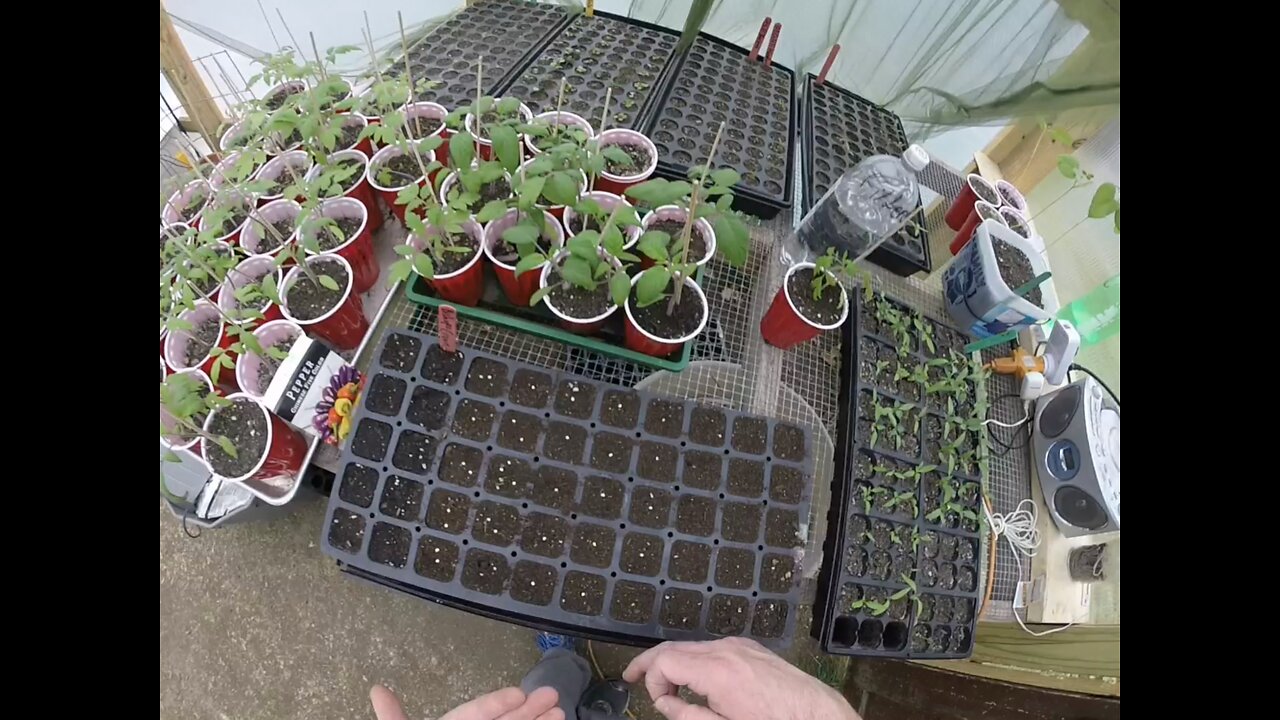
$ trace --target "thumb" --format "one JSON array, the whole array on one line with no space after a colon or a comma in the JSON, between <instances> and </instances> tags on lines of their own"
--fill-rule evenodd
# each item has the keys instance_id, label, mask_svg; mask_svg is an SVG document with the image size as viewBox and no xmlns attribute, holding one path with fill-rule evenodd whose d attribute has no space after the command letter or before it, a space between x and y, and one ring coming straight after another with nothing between
<instances>
[{"instance_id":1,"label":"thumb","mask_svg":"<svg viewBox=\"0 0 1280 720\"><path fill-rule=\"evenodd\" d=\"M408 720L399 700L389 689L381 685L374 685L370 692L370 698L377 720Z\"/></svg>"},{"instance_id":2,"label":"thumb","mask_svg":"<svg viewBox=\"0 0 1280 720\"><path fill-rule=\"evenodd\" d=\"M655 708L668 720L726 720L722 716L706 708L688 703L676 695L662 695L654 701Z\"/></svg>"}]
</instances>

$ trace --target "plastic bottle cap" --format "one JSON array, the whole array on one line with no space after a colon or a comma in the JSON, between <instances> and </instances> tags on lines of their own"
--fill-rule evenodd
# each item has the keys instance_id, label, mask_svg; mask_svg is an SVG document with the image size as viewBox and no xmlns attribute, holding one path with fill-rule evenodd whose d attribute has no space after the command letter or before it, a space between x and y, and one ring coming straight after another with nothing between
<instances>
[{"instance_id":1,"label":"plastic bottle cap","mask_svg":"<svg viewBox=\"0 0 1280 720\"><path fill-rule=\"evenodd\" d=\"M907 165L913 170L918 172L924 168L930 162L930 158L926 150L921 146L917 144L911 144L903 154L903 158Z\"/></svg>"}]
</instances>

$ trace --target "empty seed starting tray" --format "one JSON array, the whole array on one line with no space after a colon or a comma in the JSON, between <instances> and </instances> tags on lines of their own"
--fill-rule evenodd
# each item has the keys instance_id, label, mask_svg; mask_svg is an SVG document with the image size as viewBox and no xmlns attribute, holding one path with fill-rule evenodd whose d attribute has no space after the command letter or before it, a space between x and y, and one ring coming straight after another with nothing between
<instances>
[{"instance_id":1,"label":"empty seed starting tray","mask_svg":"<svg viewBox=\"0 0 1280 720\"><path fill-rule=\"evenodd\" d=\"M818 84L814 75L809 74L806 79L802 141L802 188L805 212L810 211L845 172L869 156L880 154L899 156L907 149L908 143L900 118L892 112L829 82ZM919 271L930 272L932 267L926 223L921 212L912 217L916 225L909 225L881 244L868 259L900 276L908 276ZM831 219L837 228L849 223L842 213L833 212Z\"/></svg>"},{"instance_id":2,"label":"empty seed starting tray","mask_svg":"<svg viewBox=\"0 0 1280 720\"><path fill-rule=\"evenodd\" d=\"M800 558L806 537L814 448L807 430L777 421L605 384L467 348L447 354L431 336L398 330L387 334L375 352L326 515L321 547L353 574L464 610L541 628L630 644L743 635L774 647L785 647L794 635L800 590Z\"/></svg>"},{"instance_id":3,"label":"empty seed starting tray","mask_svg":"<svg viewBox=\"0 0 1280 720\"><path fill-rule=\"evenodd\" d=\"M474 102L476 94L477 67L482 58L483 90L487 95L500 86L550 40L571 18L563 7L519 0L482 0L471 5L439 25L409 49L410 70L415 81L427 79L438 83L435 87L415 94L415 100L439 103L449 110ZM386 69L388 76L399 77L405 71L402 57Z\"/></svg>"}]
</instances>

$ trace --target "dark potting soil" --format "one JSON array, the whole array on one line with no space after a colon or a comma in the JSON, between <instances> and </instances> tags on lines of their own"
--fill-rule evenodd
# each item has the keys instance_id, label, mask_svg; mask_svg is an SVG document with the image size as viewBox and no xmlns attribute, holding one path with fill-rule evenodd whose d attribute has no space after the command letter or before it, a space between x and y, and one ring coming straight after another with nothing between
<instances>
[{"instance_id":1,"label":"dark potting soil","mask_svg":"<svg viewBox=\"0 0 1280 720\"><path fill-rule=\"evenodd\" d=\"M508 396L511 401L522 406L533 408L543 408L550 400L552 389L552 379L550 375L525 368L521 368L516 371L513 378Z\"/></svg>"},{"instance_id":2,"label":"dark potting soil","mask_svg":"<svg viewBox=\"0 0 1280 720\"><path fill-rule=\"evenodd\" d=\"M788 612L788 604L781 600L764 600L757 602L752 620L751 633L757 637L767 638L780 637L785 630Z\"/></svg>"},{"instance_id":3,"label":"dark potting soil","mask_svg":"<svg viewBox=\"0 0 1280 720\"><path fill-rule=\"evenodd\" d=\"M581 462L585 450L587 438L587 430L579 425L554 420L549 422L543 446L543 454L550 459L571 464L577 464Z\"/></svg>"},{"instance_id":4,"label":"dark potting soil","mask_svg":"<svg viewBox=\"0 0 1280 720\"><path fill-rule=\"evenodd\" d=\"M684 230L685 222L677 220L660 220L649 224L646 231L658 231L665 232L670 236L672 241L669 247L669 252L673 255L678 255L680 248L679 240ZM706 256L707 246L706 240L702 235L699 225L695 224L691 229L689 252L688 256L689 262L696 263Z\"/></svg>"},{"instance_id":5,"label":"dark potting soil","mask_svg":"<svg viewBox=\"0 0 1280 720\"><path fill-rule=\"evenodd\" d=\"M676 472L678 461L678 451L675 446L651 441L640 441L638 445L637 475L646 479L659 482L671 483L676 477Z\"/></svg>"},{"instance_id":6,"label":"dark potting soil","mask_svg":"<svg viewBox=\"0 0 1280 720\"><path fill-rule=\"evenodd\" d=\"M363 129L358 123L347 123L340 127L338 138L335 143L334 150L352 149L359 141L359 137ZM359 161L351 160L347 162L357 162Z\"/></svg>"},{"instance_id":7,"label":"dark potting soil","mask_svg":"<svg viewBox=\"0 0 1280 720\"><path fill-rule=\"evenodd\" d=\"M476 540L499 547L506 547L514 543L522 530L522 522L519 511L511 506L489 500L485 500L477 503L471 534Z\"/></svg>"},{"instance_id":8,"label":"dark potting soil","mask_svg":"<svg viewBox=\"0 0 1280 720\"><path fill-rule=\"evenodd\" d=\"M611 146L616 147L626 153L631 158L631 163L619 162L605 157L605 168L611 174L623 177L632 177L641 173L652 160L652 154L646 146L634 144L616 143Z\"/></svg>"},{"instance_id":9,"label":"dark potting soil","mask_svg":"<svg viewBox=\"0 0 1280 720\"><path fill-rule=\"evenodd\" d=\"M407 384L405 380L384 374L378 374L371 381L365 393L365 404L368 409L379 414L393 416L398 414L405 395L407 391Z\"/></svg>"},{"instance_id":10,"label":"dark potting soil","mask_svg":"<svg viewBox=\"0 0 1280 720\"><path fill-rule=\"evenodd\" d=\"M1001 197L1003 204L1013 207L1018 207L1015 193L1008 189L1008 188L997 185L996 189Z\"/></svg>"},{"instance_id":11,"label":"dark potting soil","mask_svg":"<svg viewBox=\"0 0 1280 720\"><path fill-rule=\"evenodd\" d=\"M842 314L842 300L844 296L838 284L825 288L818 299L814 299L812 286L813 268L804 268L792 274L788 281L788 290L790 298L802 315L816 324L830 325L838 321Z\"/></svg>"},{"instance_id":12,"label":"dark potting soil","mask_svg":"<svg viewBox=\"0 0 1280 720\"><path fill-rule=\"evenodd\" d=\"M579 571L570 571L565 576L560 602L561 609L577 614L596 616L602 612L606 586L604 578L599 576Z\"/></svg>"},{"instance_id":13,"label":"dark potting soil","mask_svg":"<svg viewBox=\"0 0 1280 720\"><path fill-rule=\"evenodd\" d=\"M592 467L598 470L622 474L627 472L630 467L633 443L632 438L605 431L601 431L595 434L589 461Z\"/></svg>"},{"instance_id":14,"label":"dark potting soil","mask_svg":"<svg viewBox=\"0 0 1280 720\"><path fill-rule=\"evenodd\" d=\"M507 410L502 417L496 443L503 447L522 453L531 455L535 450L539 436L542 431L542 418L513 410Z\"/></svg>"},{"instance_id":15,"label":"dark potting soil","mask_svg":"<svg viewBox=\"0 0 1280 720\"><path fill-rule=\"evenodd\" d=\"M467 518L471 503L471 498L466 495L437 487L432 493L428 504L425 523L429 528L456 535L462 533L467 524Z\"/></svg>"},{"instance_id":16,"label":"dark potting soil","mask_svg":"<svg viewBox=\"0 0 1280 720\"><path fill-rule=\"evenodd\" d=\"M449 353L445 351L437 344L433 344L427 351L422 367L422 374L425 380L442 384L452 384L459 376L464 357L460 350Z\"/></svg>"},{"instance_id":17,"label":"dark potting soil","mask_svg":"<svg viewBox=\"0 0 1280 720\"><path fill-rule=\"evenodd\" d=\"M409 530L386 522L375 522L370 539L368 552L369 558L375 562L397 568L403 568L407 563L412 538Z\"/></svg>"},{"instance_id":18,"label":"dark potting soil","mask_svg":"<svg viewBox=\"0 0 1280 720\"><path fill-rule=\"evenodd\" d=\"M847 549L845 561L845 568L848 574L857 577L861 577L865 575L868 560L866 552L862 547L854 546Z\"/></svg>"},{"instance_id":19,"label":"dark potting soil","mask_svg":"<svg viewBox=\"0 0 1280 720\"><path fill-rule=\"evenodd\" d=\"M739 589L749 589L754 582L754 553L749 550L721 546L718 552L715 570L715 584L726 588Z\"/></svg>"},{"instance_id":20,"label":"dark potting soil","mask_svg":"<svg viewBox=\"0 0 1280 720\"><path fill-rule=\"evenodd\" d=\"M772 456L785 460L802 461L805 455L805 439L803 430L792 425L777 424L774 429Z\"/></svg>"},{"instance_id":21,"label":"dark potting soil","mask_svg":"<svg viewBox=\"0 0 1280 720\"><path fill-rule=\"evenodd\" d=\"M631 574L647 576L657 576L661 567L663 556L663 540L657 536L634 532L630 532L625 535L622 544L622 551L619 563L620 569Z\"/></svg>"},{"instance_id":22,"label":"dark potting soil","mask_svg":"<svg viewBox=\"0 0 1280 720\"><path fill-rule=\"evenodd\" d=\"M434 117L420 116L411 117L412 131L413 137L420 140L429 137L444 125L443 120Z\"/></svg>"},{"instance_id":23,"label":"dark potting soil","mask_svg":"<svg viewBox=\"0 0 1280 720\"><path fill-rule=\"evenodd\" d=\"M697 406L692 409L690 418L688 431L690 439L699 444L718 447L723 445L727 426L727 419L724 413L718 409Z\"/></svg>"},{"instance_id":24,"label":"dark potting soil","mask_svg":"<svg viewBox=\"0 0 1280 720\"><path fill-rule=\"evenodd\" d=\"M520 257L520 253L517 247L499 238L493 249L493 254L496 259L502 262L513 266L517 264ZM545 256L550 256L554 235L544 230L544 234L540 236L535 245L538 252ZM540 267L525 272L540 273Z\"/></svg>"},{"instance_id":25,"label":"dark potting soil","mask_svg":"<svg viewBox=\"0 0 1280 720\"><path fill-rule=\"evenodd\" d=\"M529 463L523 459L499 454L491 457L485 473L484 484L485 489L492 494L515 499L525 498L527 488L531 485L534 475Z\"/></svg>"},{"instance_id":26,"label":"dark potting soil","mask_svg":"<svg viewBox=\"0 0 1280 720\"><path fill-rule=\"evenodd\" d=\"M760 584L762 589L767 592L782 594L788 592L795 580L795 561L792 556L769 553L764 556L761 565L761 573Z\"/></svg>"},{"instance_id":27,"label":"dark potting soil","mask_svg":"<svg viewBox=\"0 0 1280 720\"><path fill-rule=\"evenodd\" d=\"M367 508L371 506L378 480L378 472L372 469L355 463L349 463L344 470L339 489L339 496L343 501Z\"/></svg>"},{"instance_id":28,"label":"dark potting soil","mask_svg":"<svg viewBox=\"0 0 1280 720\"><path fill-rule=\"evenodd\" d=\"M478 135L482 138L489 139L489 129L496 124L504 124L504 121L521 121L523 118L518 110L507 113L500 113L495 109L482 113L480 117L480 126Z\"/></svg>"},{"instance_id":29,"label":"dark potting soil","mask_svg":"<svg viewBox=\"0 0 1280 720\"><path fill-rule=\"evenodd\" d=\"M532 512L527 516L519 547L532 554L552 558L559 557L563 552L568 532L568 522L563 518L544 513Z\"/></svg>"},{"instance_id":30,"label":"dark potting soil","mask_svg":"<svg viewBox=\"0 0 1280 720\"><path fill-rule=\"evenodd\" d=\"M681 496L677 504L675 526L678 531L685 534L709 537L715 528L716 512L715 502L709 498L691 494Z\"/></svg>"},{"instance_id":31,"label":"dark potting soil","mask_svg":"<svg viewBox=\"0 0 1280 720\"><path fill-rule=\"evenodd\" d=\"M257 375L258 389L264 392L269 386L279 369L282 361L271 356L267 351L276 348L283 352L287 352L288 347L297 339L295 338L281 340L263 347L264 353L259 356Z\"/></svg>"},{"instance_id":32,"label":"dark potting soil","mask_svg":"<svg viewBox=\"0 0 1280 720\"><path fill-rule=\"evenodd\" d=\"M652 614L653 605L656 598L656 587L647 584L624 580L620 580L615 584L609 613L612 618L621 622L642 623L649 621Z\"/></svg>"},{"instance_id":33,"label":"dark potting soil","mask_svg":"<svg viewBox=\"0 0 1280 720\"><path fill-rule=\"evenodd\" d=\"M402 188L418 181L422 176L421 167L413 156L408 154L401 154L382 162L374 171L373 177L385 188L394 189Z\"/></svg>"},{"instance_id":34,"label":"dark potting soil","mask_svg":"<svg viewBox=\"0 0 1280 720\"><path fill-rule=\"evenodd\" d=\"M594 289L585 289L563 281L558 268L553 266L547 277L547 285L553 288L546 297L562 314L575 319L590 319L600 316L614 306L607 282L598 282ZM663 304L657 302L655 306Z\"/></svg>"},{"instance_id":35,"label":"dark potting soil","mask_svg":"<svg viewBox=\"0 0 1280 720\"><path fill-rule=\"evenodd\" d=\"M766 447L766 440L768 427L766 421L756 418L738 417L733 421L731 443L732 447L740 451L755 454L764 454Z\"/></svg>"},{"instance_id":36,"label":"dark potting soil","mask_svg":"<svg viewBox=\"0 0 1280 720\"><path fill-rule=\"evenodd\" d=\"M571 380L563 380L557 388L554 406L556 412L563 415L579 419L586 419L590 417L594 408L597 391L596 387L590 384Z\"/></svg>"},{"instance_id":37,"label":"dark potting soil","mask_svg":"<svg viewBox=\"0 0 1280 720\"><path fill-rule=\"evenodd\" d=\"M637 324L652 335L659 338L672 339L683 337L694 332L702 322L706 312L705 304L701 301L696 292L687 289L682 292L679 304L668 314L669 298L664 298L645 307L639 307L636 291L633 286L630 296L631 310Z\"/></svg>"},{"instance_id":38,"label":"dark potting soil","mask_svg":"<svg viewBox=\"0 0 1280 720\"><path fill-rule=\"evenodd\" d=\"M502 177L482 185L478 193L478 198L468 206L468 210L473 214L477 213L489 202L496 200L505 200L512 197L513 193L509 182L506 178Z\"/></svg>"},{"instance_id":39,"label":"dark potting soil","mask_svg":"<svg viewBox=\"0 0 1280 720\"><path fill-rule=\"evenodd\" d=\"M1002 203L1000 195L995 187L991 185L974 183L970 186L978 198L994 206L998 206Z\"/></svg>"},{"instance_id":40,"label":"dark potting soil","mask_svg":"<svg viewBox=\"0 0 1280 720\"><path fill-rule=\"evenodd\" d=\"M226 454L217 443L207 442L205 455L213 471L222 477L235 478L249 473L267 451L268 433L268 420L261 406L251 399L243 397L232 401L231 405L216 412L209 423L208 434L214 437L227 437L236 450L236 458Z\"/></svg>"},{"instance_id":41,"label":"dark potting soil","mask_svg":"<svg viewBox=\"0 0 1280 720\"><path fill-rule=\"evenodd\" d=\"M421 348L421 342L417 337L396 333L387 340L379 360L379 364L388 369L406 373L412 371Z\"/></svg>"},{"instance_id":42,"label":"dark potting soil","mask_svg":"<svg viewBox=\"0 0 1280 720\"><path fill-rule=\"evenodd\" d=\"M383 462L392 434L392 428L389 424L370 418L361 420L352 439L352 452L360 457L377 462Z\"/></svg>"},{"instance_id":43,"label":"dark potting soil","mask_svg":"<svg viewBox=\"0 0 1280 720\"><path fill-rule=\"evenodd\" d=\"M508 369L506 365L497 361L481 357L474 360L468 369L464 385L467 390L484 396L497 398L506 394L508 383Z\"/></svg>"},{"instance_id":44,"label":"dark potting soil","mask_svg":"<svg viewBox=\"0 0 1280 720\"><path fill-rule=\"evenodd\" d=\"M683 427L684 409L682 404L660 399L651 399L646 408L644 428L647 433L672 438L680 437Z\"/></svg>"},{"instance_id":45,"label":"dark potting soil","mask_svg":"<svg viewBox=\"0 0 1280 720\"><path fill-rule=\"evenodd\" d=\"M605 392L600 413L600 421L607 425L618 428L629 429L634 427L639 418L640 398L635 392L628 390L610 390Z\"/></svg>"},{"instance_id":46,"label":"dark potting soil","mask_svg":"<svg viewBox=\"0 0 1280 720\"><path fill-rule=\"evenodd\" d=\"M568 220L567 225L569 230L576 235L587 229L599 231L602 227L600 222L595 216L586 216L576 213Z\"/></svg>"},{"instance_id":47,"label":"dark potting soil","mask_svg":"<svg viewBox=\"0 0 1280 720\"><path fill-rule=\"evenodd\" d=\"M425 487L422 482L390 474L383 488L379 508L381 513L400 520L416 520L420 514Z\"/></svg>"},{"instance_id":48,"label":"dark potting soil","mask_svg":"<svg viewBox=\"0 0 1280 720\"><path fill-rule=\"evenodd\" d=\"M204 359L219 339L221 332L221 325L219 316L214 316L206 319L195 325L189 333L184 359L186 367L197 367Z\"/></svg>"},{"instance_id":49,"label":"dark potting soil","mask_svg":"<svg viewBox=\"0 0 1280 720\"><path fill-rule=\"evenodd\" d=\"M671 493L658 489L642 487L638 487L632 492L629 520L639 526L657 529L664 529L668 527L668 519L673 499Z\"/></svg>"},{"instance_id":50,"label":"dark potting soil","mask_svg":"<svg viewBox=\"0 0 1280 720\"><path fill-rule=\"evenodd\" d=\"M334 232L332 226L327 225L321 228L316 237L316 244L323 253L334 249L352 239L356 232L360 229L361 221L357 218L342 217L333 219L339 230L339 234Z\"/></svg>"},{"instance_id":51,"label":"dark potting soil","mask_svg":"<svg viewBox=\"0 0 1280 720\"><path fill-rule=\"evenodd\" d=\"M511 569L506 559L497 553L472 547L466 554L461 580L464 587L475 591L493 595L501 594L507 584Z\"/></svg>"},{"instance_id":52,"label":"dark potting soil","mask_svg":"<svg viewBox=\"0 0 1280 720\"><path fill-rule=\"evenodd\" d=\"M797 504L801 501L804 483L804 475L799 469L775 464L770 467L769 494L770 499L789 504Z\"/></svg>"},{"instance_id":53,"label":"dark potting soil","mask_svg":"<svg viewBox=\"0 0 1280 720\"><path fill-rule=\"evenodd\" d=\"M712 596L708 614L707 628L712 634L727 635L741 635L746 627L749 603L745 597L723 594Z\"/></svg>"},{"instance_id":54,"label":"dark potting soil","mask_svg":"<svg viewBox=\"0 0 1280 720\"><path fill-rule=\"evenodd\" d=\"M528 497L533 502L546 507L568 513L574 502L577 492L578 479L576 474L570 470L549 465L541 465L532 483Z\"/></svg>"},{"instance_id":55,"label":"dark potting soil","mask_svg":"<svg viewBox=\"0 0 1280 720\"><path fill-rule=\"evenodd\" d=\"M218 237L224 237L231 234L245 222L249 217L249 212L248 208L242 205L238 205L229 209L229 213L223 221L218 233Z\"/></svg>"},{"instance_id":56,"label":"dark potting soil","mask_svg":"<svg viewBox=\"0 0 1280 720\"><path fill-rule=\"evenodd\" d=\"M269 111L274 111L279 109L284 106L290 96L298 94L305 90L301 87L292 85L288 85L276 91L263 100L263 105Z\"/></svg>"},{"instance_id":57,"label":"dark potting soil","mask_svg":"<svg viewBox=\"0 0 1280 720\"><path fill-rule=\"evenodd\" d=\"M415 573L440 582L449 582L453 579L459 559L459 547L454 543L427 535L423 535L420 539L417 553L414 564Z\"/></svg>"},{"instance_id":58,"label":"dark potting soil","mask_svg":"<svg viewBox=\"0 0 1280 720\"><path fill-rule=\"evenodd\" d=\"M696 591L684 589L669 588L664 591L661 605L659 618L662 625L666 627L689 630L694 629L700 624L701 614L703 603L703 595Z\"/></svg>"},{"instance_id":59,"label":"dark potting soil","mask_svg":"<svg viewBox=\"0 0 1280 720\"><path fill-rule=\"evenodd\" d=\"M441 481L464 487L471 487L476 484L478 475L484 460L484 453L481 449L455 443L450 443L445 449L441 459L439 477Z\"/></svg>"},{"instance_id":60,"label":"dark potting soil","mask_svg":"<svg viewBox=\"0 0 1280 720\"><path fill-rule=\"evenodd\" d=\"M414 473L425 474L430 470L434 462L434 455L437 442L435 437L409 430L400 433L392 458L392 465L399 469Z\"/></svg>"},{"instance_id":61,"label":"dark potting soil","mask_svg":"<svg viewBox=\"0 0 1280 720\"><path fill-rule=\"evenodd\" d=\"M708 545L681 540L677 540L672 545L668 572L671 578L676 581L701 585L706 582L709 571L712 548Z\"/></svg>"},{"instance_id":62,"label":"dark potting soil","mask_svg":"<svg viewBox=\"0 0 1280 720\"><path fill-rule=\"evenodd\" d=\"M332 310L342 299L349 282L348 272L342 264L335 260L321 259L308 263L308 267L318 277L327 275L337 283L339 289L335 291L313 281L311 275L304 273L299 274L286 293L285 302L291 314L299 320L306 321L318 318Z\"/></svg>"},{"instance_id":63,"label":"dark potting soil","mask_svg":"<svg viewBox=\"0 0 1280 720\"><path fill-rule=\"evenodd\" d=\"M588 476L584 481L582 497L578 507L578 512L592 517L609 520L616 519L620 516L625 492L621 481L602 476Z\"/></svg>"},{"instance_id":64,"label":"dark potting soil","mask_svg":"<svg viewBox=\"0 0 1280 720\"><path fill-rule=\"evenodd\" d=\"M459 233L446 233L443 243L448 248L465 248L467 252L455 252L448 249L443 253L443 257L433 257L436 276L446 275L461 269L473 260L478 249L478 241L468 233L463 232Z\"/></svg>"},{"instance_id":65,"label":"dark potting soil","mask_svg":"<svg viewBox=\"0 0 1280 720\"><path fill-rule=\"evenodd\" d=\"M515 600L533 605L542 606L549 605L553 597L556 586L557 570L551 566L526 560L519 560L516 564L511 583L510 596Z\"/></svg>"},{"instance_id":66,"label":"dark potting soil","mask_svg":"<svg viewBox=\"0 0 1280 720\"><path fill-rule=\"evenodd\" d=\"M728 493L735 496L755 498L760 496L764 493L765 466L763 462L736 457L731 457L729 461L727 489Z\"/></svg>"},{"instance_id":67,"label":"dark potting soil","mask_svg":"<svg viewBox=\"0 0 1280 720\"><path fill-rule=\"evenodd\" d=\"M190 223L193 218L197 215L204 206L207 196L204 192L198 192L192 194L185 205L177 209L181 220L185 223Z\"/></svg>"},{"instance_id":68,"label":"dark potting soil","mask_svg":"<svg viewBox=\"0 0 1280 720\"><path fill-rule=\"evenodd\" d=\"M765 543L771 546L784 549L799 546L800 542L798 538L799 528L799 515L794 511L775 508L769 508L766 515L765 530Z\"/></svg>"},{"instance_id":69,"label":"dark potting soil","mask_svg":"<svg viewBox=\"0 0 1280 720\"><path fill-rule=\"evenodd\" d=\"M1023 251L1004 241L993 237L992 246L1001 278L1010 289L1015 291L1020 287L1035 277L1035 272L1029 259ZM1043 308L1041 288L1035 287L1025 295L1025 299L1037 307Z\"/></svg>"},{"instance_id":70,"label":"dark potting soil","mask_svg":"<svg viewBox=\"0 0 1280 720\"><path fill-rule=\"evenodd\" d=\"M681 475L681 481L690 487L706 490L717 490L720 485L723 466L723 458L721 454L688 449L684 454L684 466Z\"/></svg>"},{"instance_id":71,"label":"dark potting soil","mask_svg":"<svg viewBox=\"0 0 1280 720\"><path fill-rule=\"evenodd\" d=\"M602 526L586 523L582 523L575 529L574 536L570 549L570 559L576 563L601 568L608 568L612 561L614 547L616 540L616 533L613 529Z\"/></svg>"},{"instance_id":72,"label":"dark potting soil","mask_svg":"<svg viewBox=\"0 0 1280 720\"><path fill-rule=\"evenodd\" d=\"M452 401L451 396L443 391L424 385L418 385L414 388L406 414L406 419L428 430L437 430L443 427Z\"/></svg>"},{"instance_id":73,"label":"dark potting soil","mask_svg":"<svg viewBox=\"0 0 1280 720\"><path fill-rule=\"evenodd\" d=\"M350 171L350 174L340 184L342 194L348 192L353 188L364 178L364 163L358 159L352 158L345 158L325 166L328 172L335 173L339 170ZM333 196L337 194L330 191L330 195Z\"/></svg>"},{"instance_id":74,"label":"dark potting soil","mask_svg":"<svg viewBox=\"0 0 1280 720\"><path fill-rule=\"evenodd\" d=\"M458 401L452 424L452 432L464 438L476 441L486 441L490 436L496 416L496 408L492 405L467 398Z\"/></svg>"},{"instance_id":75,"label":"dark potting soil","mask_svg":"<svg viewBox=\"0 0 1280 720\"><path fill-rule=\"evenodd\" d=\"M755 543L759 537L762 509L760 505L748 503L729 502L722 505L721 535L726 539L734 542Z\"/></svg>"}]
</instances>

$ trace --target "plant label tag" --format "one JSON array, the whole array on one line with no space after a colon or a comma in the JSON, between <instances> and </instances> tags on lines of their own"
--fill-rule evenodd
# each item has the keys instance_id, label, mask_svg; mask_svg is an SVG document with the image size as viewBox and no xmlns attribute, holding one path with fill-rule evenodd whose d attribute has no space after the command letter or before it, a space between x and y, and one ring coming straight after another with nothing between
<instances>
[{"instance_id":1,"label":"plant label tag","mask_svg":"<svg viewBox=\"0 0 1280 720\"><path fill-rule=\"evenodd\" d=\"M457 351L457 339L458 335L457 320L457 310L451 305L440 305L438 309L438 336L442 350L447 353L453 353Z\"/></svg>"},{"instance_id":2,"label":"plant label tag","mask_svg":"<svg viewBox=\"0 0 1280 720\"><path fill-rule=\"evenodd\" d=\"M264 394L262 403L282 418L304 431L319 436L325 435L322 428L314 426L313 419L327 389L336 375L347 363L342 357L323 343L301 334L289 349L288 353Z\"/></svg>"}]
</instances>

